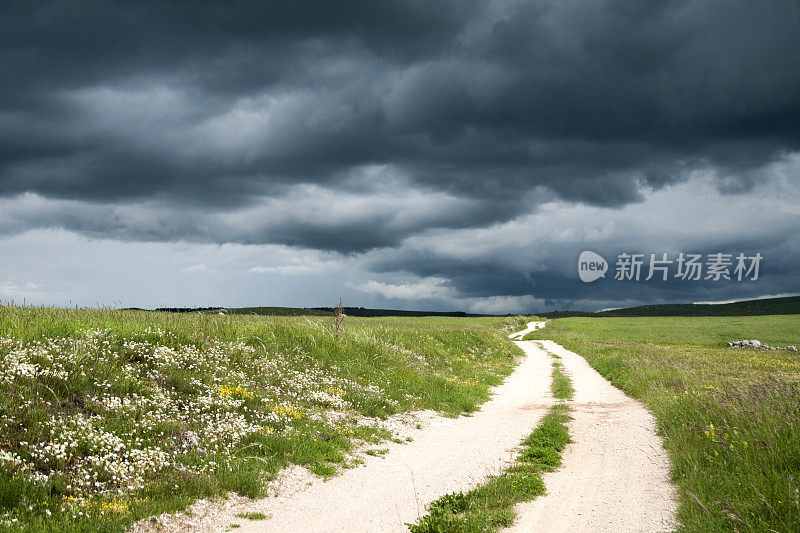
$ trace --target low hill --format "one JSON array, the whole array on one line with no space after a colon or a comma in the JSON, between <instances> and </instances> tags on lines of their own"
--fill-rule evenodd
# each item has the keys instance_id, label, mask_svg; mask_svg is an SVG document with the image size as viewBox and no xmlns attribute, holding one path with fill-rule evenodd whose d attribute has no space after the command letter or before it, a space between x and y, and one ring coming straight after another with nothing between
<instances>
[{"instance_id":1,"label":"low hill","mask_svg":"<svg viewBox=\"0 0 800 533\"><path fill-rule=\"evenodd\" d=\"M686 317L703 316L740 316L800 314L800 296L750 300L721 304L672 304L648 305L617 309L593 313L568 311L557 311L546 313L541 313L538 315L548 318L554 318L574 316L597 317L626 317L649 316L682 316Z\"/></svg>"},{"instance_id":2,"label":"low hill","mask_svg":"<svg viewBox=\"0 0 800 533\"><path fill-rule=\"evenodd\" d=\"M570 310L536 313L544 318L579 317L626 317L649 316L739 316L800 314L800 296L750 300L720 304L669 304L647 305L596 312L568 311ZM227 314L278 316L329 316L332 312L332 307L295 308L291 307L254 307L234 308L207 307L203 308L158 308L157 311L172 312L201 312L210 313L223 312ZM376 309L360 307L344 307L345 315L357 317L421 317L428 316L451 317L474 317L511 316L503 315L474 314L456 311L449 312L431 311L418 311L387 309Z\"/></svg>"}]
</instances>

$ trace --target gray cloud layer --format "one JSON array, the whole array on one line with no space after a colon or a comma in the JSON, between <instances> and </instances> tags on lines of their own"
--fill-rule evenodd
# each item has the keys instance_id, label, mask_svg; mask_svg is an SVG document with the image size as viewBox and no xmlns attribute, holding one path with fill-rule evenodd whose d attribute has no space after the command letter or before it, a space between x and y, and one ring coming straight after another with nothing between
<instances>
[{"instance_id":1,"label":"gray cloud layer","mask_svg":"<svg viewBox=\"0 0 800 533\"><path fill-rule=\"evenodd\" d=\"M719 205L782 179L796 192L800 125L800 8L795 1L680 1L649 3L634 1L443 1L431 3L401 2L176 2L164 3L4 1L0 13L0 234L17 235L31 229L63 228L89 237L133 241L281 245L358 256L367 275L419 275L423 287L451 286L462 297L531 296L548 299L681 298L705 289L674 286L587 294L568 269L581 248L595 246L614 253L631 245L677 248L698 241L700 249L773 247L775 265L797 257L796 212L787 206L783 217L755 220L757 236L719 235ZM527 268L514 264L519 255L485 246L485 253L453 258L440 250L463 235L526 236L520 221L533 220L549 205L583 206L608 219L627 212L609 237L557 238L560 232L527 245L554 249L540 265L536 254L525 253ZM689 200L692 188L702 189L710 224L703 224L699 209L683 222L662 213L662 235L638 236L644 213L628 210L677 187ZM798 290L797 267L775 274L772 291ZM385 294L412 294L371 284Z\"/></svg>"}]
</instances>

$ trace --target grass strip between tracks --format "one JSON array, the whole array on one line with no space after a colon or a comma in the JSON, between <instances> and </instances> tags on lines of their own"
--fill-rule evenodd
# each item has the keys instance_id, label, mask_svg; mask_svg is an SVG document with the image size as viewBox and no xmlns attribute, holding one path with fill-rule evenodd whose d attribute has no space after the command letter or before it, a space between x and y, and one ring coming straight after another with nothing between
<instances>
[{"instance_id":1,"label":"grass strip between tracks","mask_svg":"<svg viewBox=\"0 0 800 533\"><path fill-rule=\"evenodd\" d=\"M457 492L448 494L431 503L429 514L420 518L415 524L407 524L411 533L476 532L494 531L512 524L516 516L513 509L516 504L545 494L545 487L541 473L556 470L561 464L561 452L570 440L566 425L569 420L570 407L562 402L551 407L538 426L521 444L521 451L517 459L500 474L489 478L485 483L466 492ZM571 399L574 392L569 377L564 374L559 363L554 360L552 389L554 397L565 400Z\"/></svg>"}]
</instances>

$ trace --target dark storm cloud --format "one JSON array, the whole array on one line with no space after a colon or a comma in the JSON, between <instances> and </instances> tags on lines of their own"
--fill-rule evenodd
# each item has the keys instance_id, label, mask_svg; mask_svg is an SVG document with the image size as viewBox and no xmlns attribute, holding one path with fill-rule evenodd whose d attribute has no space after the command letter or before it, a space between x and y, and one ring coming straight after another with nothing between
<instances>
[{"instance_id":1,"label":"dark storm cloud","mask_svg":"<svg viewBox=\"0 0 800 533\"><path fill-rule=\"evenodd\" d=\"M447 271L464 294L522 294L532 290L543 297L570 290L557 273L526 273L492 257L459 261L402 255L403 242L436 229L482 228L515 220L553 199L617 208L643 201L649 194L704 174L713 176L719 192L741 195L764 181L765 169L800 150L800 11L796 1L495 1L294 2L290 1L180 2L62 1L48 2L7 1L0 6L0 176L0 233L17 233L33 228L60 227L86 235L123 240L272 243L349 253L391 247L399 249L374 269L435 276Z\"/></svg>"},{"instance_id":2,"label":"dark storm cloud","mask_svg":"<svg viewBox=\"0 0 800 533\"><path fill-rule=\"evenodd\" d=\"M692 248L690 253L701 254L703 258L718 252L737 254L741 252L750 257L760 252L763 258L757 280L719 280L683 280L674 278L676 265L670 265L669 278L664 282L657 273L652 280L646 280L651 252L660 258L665 249L657 245L633 247L595 247L609 262L609 269L604 279L591 283L582 283L577 276L577 257L582 248L559 247L558 242L548 243L550 249L537 254L549 256L546 264L529 269L512 264L507 255L485 255L478 260L468 261L443 257L426 257L407 253L382 258L370 267L373 272L413 272L428 278L448 274L448 284L456 293L477 298L486 298L498 295L514 298L534 294L537 301L522 310L536 312L568 309L594 311L605 308L658 303L736 300L756 298L766 295L795 294L800 291L800 280L797 274L797 258L800 251L800 232L784 231L770 239L760 239L756 246L749 248L737 241ZM615 263L618 253L645 253L640 281L615 281ZM668 258L673 261L677 258L677 252L669 251ZM514 250L509 252L527 255L528 251Z\"/></svg>"},{"instance_id":3,"label":"dark storm cloud","mask_svg":"<svg viewBox=\"0 0 800 533\"><path fill-rule=\"evenodd\" d=\"M800 19L796 2L673 2L644 5L640 2L395 2L381 3L211 2L130 3L61 1L47 3L5 2L0 30L3 123L0 189L5 195L30 191L50 196L115 201L161 195L186 197L207 203L244 201L249 194L273 194L274 183L326 182L364 164L392 164L404 169L413 181L488 199L522 188L544 185L567 198L608 205L636 201L641 185L658 187L683 178L686 167L708 166L729 174L757 167L798 147L800 114ZM259 128L281 130L225 150L227 131L203 128L240 106L284 116ZM132 109L136 94L158 100L158 89L173 89L163 113ZM743 154L738 141L746 142L751 149Z\"/></svg>"},{"instance_id":4,"label":"dark storm cloud","mask_svg":"<svg viewBox=\"0 0 800 533\"><path fill-rule=\"evenodd\" d=\"M800 157L793 164L773 166L768 173L787 177L786 181L757 183L751 192L744 194L722 192L715 188L713 179L695 180L649 194L642 202L618 208L593 207L557 202L547 203L536 211L503 225L485 228L433 232L408 239L399 248L367 255L361 265L380 279L390 280L404 273L414 273L423 279L446 278L454 292L478 298L500 295L511 298L533 295L537 299L525 308L530 311L572 308L591 310L659 302L718 301L800 292L798 261L800 257L800 217L795 200L800 192ZM704 257L716 253L762 255L759 279L752 281L681 280L675 278L646 280L649 255L666 253L673 262L680 252L700 254ZM606 258L611 266L604 279L591 283L580 282L577 270L578 257L583 250L592 250ZM619 253L644 254L645 260L640 281L614 281L615 263Z\"/></svg>"}]
</instances>

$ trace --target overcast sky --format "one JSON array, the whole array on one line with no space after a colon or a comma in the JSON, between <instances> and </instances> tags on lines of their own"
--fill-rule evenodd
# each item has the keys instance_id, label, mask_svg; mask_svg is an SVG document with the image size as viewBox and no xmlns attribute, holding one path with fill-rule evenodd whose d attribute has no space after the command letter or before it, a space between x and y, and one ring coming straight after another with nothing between
<instances>
[{"instance_id":1,"label":"overcast sky","mask_svg":"<svg viewBox=\"0 0 800 533\"><path fill-rule=\"evenodd\" d=\"M185 306L332 306L342 296L346 305L497 313L602 308L648 303L727 300L800 292L800 4L795 0L607 1L603 0L503 1L446 0L158 2L7 0L0 9L0 300L58 305ZM758 280L704 280L613 280L618 254L762 254ZM583 250L597 251L610 263L606 277L588 284L579 280L576 261Z\"/></svg>"}]
</instances>

